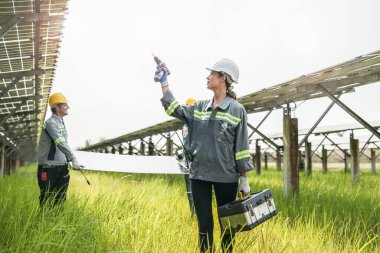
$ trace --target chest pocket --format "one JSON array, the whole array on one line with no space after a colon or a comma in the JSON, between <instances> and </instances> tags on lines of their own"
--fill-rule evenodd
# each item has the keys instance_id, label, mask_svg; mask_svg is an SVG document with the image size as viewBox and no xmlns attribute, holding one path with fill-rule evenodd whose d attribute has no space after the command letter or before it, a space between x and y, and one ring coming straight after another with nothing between
<instances>
[{"instance_id":1,"label":"chest pocket","mask_svg":"<svg viewBox=\"0 0 380 253\"><path fill-rule=\"evenodd\" d=\"M66 134L66 132L65 125L61 124L59 125L58 126L58 130L59 130L61 134L65 136Z\"/></svg>"},{"instance_id":2,"label":"chest pocket","mask_svg":"<svg viewBox=\"0 0 380 253\"><path fill-rule=\"evenodd\" d=\"M223 120L218 120L217 124L216 125L216 138L218 142L225 142L231 144L235 143L234 142L235 136L235 128L237 127Z\"/></svg>"}]
</instances>

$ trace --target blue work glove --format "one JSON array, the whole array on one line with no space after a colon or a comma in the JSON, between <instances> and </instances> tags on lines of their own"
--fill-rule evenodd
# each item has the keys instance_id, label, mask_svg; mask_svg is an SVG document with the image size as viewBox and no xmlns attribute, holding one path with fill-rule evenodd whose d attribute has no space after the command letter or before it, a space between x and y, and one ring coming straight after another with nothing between
<instances>
[{"instance_id":1,"label":"blue work glove","mask_svg":"<svg viewBox=\"0 0 380 253\"><path fill-rule=\"evenodd\" d=\"M251 191L248 181L248 177L246 176L240 176L239 179L238 193L241 192L243 196L243 197L248 196L250 195L250 191Z\"/></svg>"},{"instance_id":2,"label":"blue work glove","mask_svg":"<svg viewBox=\"0 0 380 253\"><path fill-rule=\"evenodd\" d=\"M155 74L155 80L159 80L159 83L160 81L162 87L170 85L169 84L167 78L167 77L169 73L168 69L164 66L162 65L158 65L160 66L157 66Z\"/></svg>"}]
</instances>

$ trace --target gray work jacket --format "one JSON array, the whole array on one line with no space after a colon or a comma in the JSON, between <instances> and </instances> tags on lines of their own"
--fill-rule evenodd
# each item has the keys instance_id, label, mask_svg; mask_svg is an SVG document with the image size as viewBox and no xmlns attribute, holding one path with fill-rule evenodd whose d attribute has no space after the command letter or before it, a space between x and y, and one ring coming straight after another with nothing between
<instances>
[{"instance_id":1,"label":"gray work jacket","mask_svg":"<svg viewBox=\"0 0 380 253\"><path fill-rule=\"evenodd\" d=\"M45 122L43 127L40 139L38 153L38 163L41 165L46 165L50 166L59 165L66 165L76 157L71 149L68 145L67 139L68 135L63 120L54 114Z\"/></svg>"},{"instance_id":2,"label":"gray work jacket","mask_svg":"<svg viewBox=\"0 0 380 253\"><path fill-rule=\"evenodd\" d=\"M191 167L190 174L190 178L215 182L230 183L238 181L239 173L246 172L253 169L250 157L247 123L247 115L244 107L238 102L230 97L227 97L217 108L212 108L212 100L197 101L194 106L180 105L175 99L169 89L161 101L168 115L178 118L188 125L189 129L189 135L190 151L194 159L190 166Z\"/></svg>"}]
</instances>

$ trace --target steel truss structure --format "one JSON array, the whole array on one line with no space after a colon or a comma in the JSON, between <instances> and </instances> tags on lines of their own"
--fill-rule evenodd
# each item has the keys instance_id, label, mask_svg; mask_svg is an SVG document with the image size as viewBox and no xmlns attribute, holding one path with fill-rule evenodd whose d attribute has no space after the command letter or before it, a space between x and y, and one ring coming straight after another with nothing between
<instances>
[{"instance_id":1,"label":"steel truss structure","mask_svg":"<svg viewBox=\"0 0 380 253\"><path fill-rule=\"evenodd\" d=\"M1 152L0 176L19 166L20 161L35 161L36 155L36 148L38 143L42 125L45 117L49 95L52 87L62 36L63 23L68 10L67 0L9 0L0 2L0 134Z\"/></svg>"}]
</instances>

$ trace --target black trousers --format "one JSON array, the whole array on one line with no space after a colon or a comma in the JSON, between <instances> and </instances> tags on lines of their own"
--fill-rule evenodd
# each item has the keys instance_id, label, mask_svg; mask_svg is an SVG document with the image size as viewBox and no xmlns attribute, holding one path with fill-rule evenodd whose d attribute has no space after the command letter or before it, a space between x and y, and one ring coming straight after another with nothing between
<instances>
[{"instance_id":1,"label":"black trousers","mask_svg":"<svg viewBox=\"0 0 380 253\"><path fill-rule=\"evenodd\" d=\"M238 183L220 183L191 179L191 184L194 203L196 214L198 219L199 239L201 252L205 252L208 250L213 251L213 229L214 227L212 211L212 186L214 189L217 205L218 207L234 201L236 199ZM232 252L234 238L235 234L230 231L222 231L222 248L224 252Z\"/></svg>"},{"instance_id":2,"label":"black trousers","mask_svg":"<svg viewBox=\"0 0 380 253\"><path fill-rule=\"evenodd\" d=\"M51 202L52 205L62 204L66 199L66 195L69 183L70 177L68 167L67 165L57 166L50 168L45 168L39 164L37 173L38 183L40 190L40 198L39 196L40 207L43 207L46 202Z\"/></svg>"}]
</instances>

